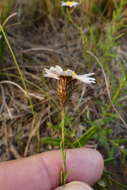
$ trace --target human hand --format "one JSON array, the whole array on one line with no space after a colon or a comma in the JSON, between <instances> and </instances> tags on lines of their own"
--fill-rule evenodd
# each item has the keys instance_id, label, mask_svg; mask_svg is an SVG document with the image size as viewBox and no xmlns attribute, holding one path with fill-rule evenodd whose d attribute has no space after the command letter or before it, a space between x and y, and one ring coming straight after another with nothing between
<instances>
[{"instance_id":1,"label":"human hand","mask_svg":"<svg viewBox=\"0 0 127 190\"><path fill-rule=\"evenodd\" d=\"M17 160L4 162L0 164L0 189L3 190L53 190L59 186L60 177L60 173L62 168L62 163L63 163L60 151L51 151L43 153L34 156L30 156L30 157ZM93 149L85 148L80 148L74 149L67 150L67 167L69 176L68 178L68 182L75 181L79 181L84 182L89 185L93 185L101 176L103 171L103 159L100 153ZM84 184L79 183L77 187L77 182L69 184L64 187L65 190L90 190L91 188Z\"/></svg>"}]
</instances>

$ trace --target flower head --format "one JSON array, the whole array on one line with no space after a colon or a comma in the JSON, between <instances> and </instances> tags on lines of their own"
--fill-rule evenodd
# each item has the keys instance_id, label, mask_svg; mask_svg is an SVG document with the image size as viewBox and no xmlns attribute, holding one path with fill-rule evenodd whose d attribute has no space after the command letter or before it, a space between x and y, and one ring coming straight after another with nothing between
<instances>
[{"instance_id":1,"label":"flower head","mask_svg":"<svg viewBox=\"0 0 127 190\"><path fill-rule=\"evenodd\" d=\"M46 77L53 78L58 80L61 79L59 78L63 76L64 77L71 78L73 79L71 80L76 79L87 84L95 83L95 78L91 77L91 76L95 74L93 73L86 74L80 75L78 75L73 71L69 69L68 69L64 71L60 66L56 65L55 67L51 67L50 69L45 69L45 73L44 76Z\"/></svg>"},{"instance_id":2,"label":"flower head","mask_svg":"<svg viewBox=\"0 0 127 190\"><path fill-rule=\"evenodd\" d=\"M59 98L60 104L63 108L65 104L67 99L72 92L73 90L72 91L73 83L77 80L78 80L87 84L95 83L95 78L91 77L94 73L85 74L81 75L77 75L73 70L68 69L64 71L60 66L56 65L55 67L51 67L50 69L45 69L44 68L45 72L44 76L46 77L53 78L58 80L57 87L57 93Z\"/></svg>"},{"instance_id":3,"label":"flower head","mask_svg":"<svg viewBox=\"0 0 127 190\"><path fill-rule=\"evenodd\" d=\"M75 7L79 5L79 3L74 1L68 1L66 2L62 1L61 4L61 6L71 7L69 8Z\"/></svg>"}]
</instances>

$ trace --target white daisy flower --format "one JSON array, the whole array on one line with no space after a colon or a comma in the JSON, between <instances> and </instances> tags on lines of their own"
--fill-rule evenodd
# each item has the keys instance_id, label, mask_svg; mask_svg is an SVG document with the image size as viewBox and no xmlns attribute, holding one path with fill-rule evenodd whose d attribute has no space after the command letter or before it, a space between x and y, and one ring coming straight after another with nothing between
<instances>
[{"instance_id":1,"label":"white daisy flower","mask_svg":"<svg viewBox=\"0 0 127 190\"><path fill-rule=\"evenodd\" d=\"M66 2L62 1L61 4L61 6L71 7L69 8L75 7L79 5L79 3L74 1L68 1Z\"/></svg>"},{"instance_id":2,"label":"white daisy flower","mask_svg":"<svg viewBox=\"0 0 127 190\"><path fill-rule=\"evenodd\" d=\"M94 83L96 82L95 78L91 77L91 76L95 74L93 73L86 74L80 75L78 75L73 71L69 69L68 69L64 71L60 66L56 65L55 67L51 67L50 69L45 69L44 68L45 72L44 76L46 77L53 78L59 80L61 76L62 77L63 75L63 77L67 76L65 77L72 77L72 81L74 79L80 80L80 81L85 83L88 84Z\"/></svg>"}]
</instances>

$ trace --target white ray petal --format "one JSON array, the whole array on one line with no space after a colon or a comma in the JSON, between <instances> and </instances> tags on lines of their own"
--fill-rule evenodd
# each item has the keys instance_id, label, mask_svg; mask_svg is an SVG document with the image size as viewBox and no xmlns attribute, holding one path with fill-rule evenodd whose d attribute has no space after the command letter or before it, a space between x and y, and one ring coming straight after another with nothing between
<instances>
[{"instance_id":1,"label":"white ray petal","mask_svg":"<svg viewBox=\"0 0 127 190\"><path fill-rule=\"evenodd\" d=\"M76 75L75 78L87 84L95 83L95 78L85 76L88 74L85 75Z\"/></svg>"},{"instance_id":2,"label":"white ray petal","mask_svg":"<svg viewBox=\"0 0 127 190\"><path fill-rule=\"evenodd\" d=\"M66 6L66 2L63 2L62 0L61 5L62 6Z\"/></svg>"},{"instance_id":3,"label":"white ray petal","mask_svg":"<svg viewBox=\"0 0 127 190\"><path fill-rule=\"evenodd\" d=\"M50 69L46 69L45 67L44 71L47 73L51 73Z\"/></svg>"},{"instance_id":4,"label":"white ray petal","mask_svg":"<svg viewBox=\"0 0 127 190\"><path fill-rule=\"evenodd\" d=\"M89 73L87 74L83 74L87 77L94 75L96 73Z\"/></svg>"},{"instance_id":5,"label":"white ray petal","mask_svg":"<svg viewBox=\"0 0 127 190\"><path fill-rule=\"evenodd\" d=\"M49 73L45 74L44 73L44 77L53 78L59 80L59 79L58 75L56 75L52 73L49 74Z\"/></svg>"},{"instance_id":6,"label":"white ray petal","mask_svg":"<svg viewBox=\"0 0 127 190\"><path fill-rule=\"evenodd\" d=\"M62 72L64 70L58 65L56 65L56 67L57 71Z\"/></svg>"}]
</instances>

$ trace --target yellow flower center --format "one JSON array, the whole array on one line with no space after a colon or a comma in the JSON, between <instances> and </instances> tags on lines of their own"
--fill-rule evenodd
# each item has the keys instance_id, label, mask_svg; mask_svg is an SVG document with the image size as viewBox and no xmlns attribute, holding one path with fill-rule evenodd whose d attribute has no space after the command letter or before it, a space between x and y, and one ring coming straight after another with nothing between
<instances>
[{"instance_id":1,"label":"yellow flower center","mask_svg":"<svg viewBox=\"0 0 127 190\"><path fill-rule=\"evenodd\" d=\"M77 75L75 72L72 72L72 78L75 79Z\"/></svg>"},{"instance_id":2,"label":"yellow flower center","mask_svg":"<svg viewBox=\"0 0 127 190\"><path fill-rule=\"evenodd\" d=\"M74 1L73 3L73 1L68 1L67 0L66 5L70 7L73 6Z\"/></svg>"}]
</instances>

